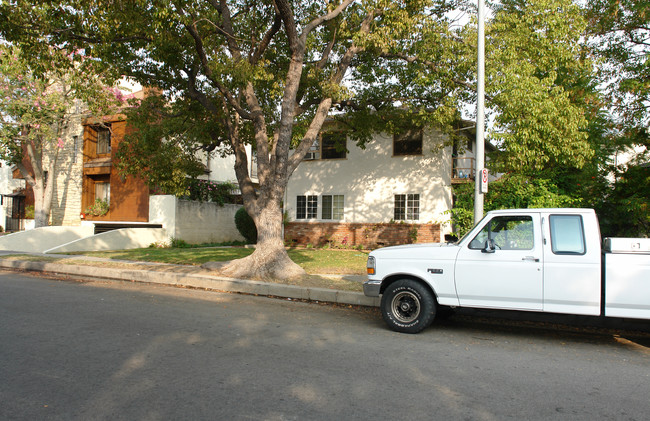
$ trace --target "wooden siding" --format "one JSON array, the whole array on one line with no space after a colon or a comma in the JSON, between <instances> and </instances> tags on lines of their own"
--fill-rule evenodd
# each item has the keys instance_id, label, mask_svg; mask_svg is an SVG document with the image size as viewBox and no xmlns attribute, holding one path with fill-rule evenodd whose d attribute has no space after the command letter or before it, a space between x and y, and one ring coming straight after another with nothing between
<instances>
[{"instance_id":1,"label":"wooden siding","mask_svg":"<svg viewBox=\"0 0 650 421\"><path fill-rule=\"evenodd\" d=\"M84 155L82 213L95 202L95 184L101 182L110 182L110 202L109 211L106 215L100 216L85 215L87 220L100 221L120 221L147 222L149 213L149 190L145 182L138 178L130 176L124 177L120 176L114 164L115 160L115 154L121 142L129 129L125 120L107 122L111 124L111 154L97 154L97 134L96 127L87 122L84 132Z\"/></svg>"}]
</instances>

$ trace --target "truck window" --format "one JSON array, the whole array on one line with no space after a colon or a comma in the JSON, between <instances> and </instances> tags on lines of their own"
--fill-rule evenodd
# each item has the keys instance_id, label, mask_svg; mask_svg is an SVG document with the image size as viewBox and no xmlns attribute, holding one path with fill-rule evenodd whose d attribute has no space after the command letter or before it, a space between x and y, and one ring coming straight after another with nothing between
<instances>
[{"instance_id":1,"label":"truck window","mask_svg":"<svg viewBox=\"0 0 650 421\"><path fill-rule=\"evenodd\" d=\"M576 254L581 255L586 253L585 241L583 228L582 217L579 215L550 215L549 219L551 234L551 240L552 250L554 254Z\"/></svg>"},{"instance_id":2,"label":"truck window","mask_svg":"<svg viewBox=\"0 0 650 421\"><path fill-rule=\"evenodd\" d=\"M533 249L534 243L534 233L532 216L500 216L492 219L474 238L470 243L469 249L484 249L486 240L490 239L494 240L497 250L529 250Z\"/></svg>"}]
</instances>

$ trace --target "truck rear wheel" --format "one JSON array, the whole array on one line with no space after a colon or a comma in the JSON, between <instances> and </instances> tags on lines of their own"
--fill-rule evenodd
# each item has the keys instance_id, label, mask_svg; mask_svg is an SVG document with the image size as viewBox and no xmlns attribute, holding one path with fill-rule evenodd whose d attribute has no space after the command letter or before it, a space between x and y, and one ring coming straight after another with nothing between
<instances>
[{"instance_id":1,"label":"truck rear wheel","mask_svg":"<svg viewBox=\"0 0 650 421\"><path fill-rule=\"evenodd\" d=\"M430 291L422 284L410 279L403 279L390 284L384 292L381 301L381 309L382 315L385 321L392 330L404 333L418 333L430 325L434 319L436 314L436 303L434 298Z\"/></svg>"}]
</instances>

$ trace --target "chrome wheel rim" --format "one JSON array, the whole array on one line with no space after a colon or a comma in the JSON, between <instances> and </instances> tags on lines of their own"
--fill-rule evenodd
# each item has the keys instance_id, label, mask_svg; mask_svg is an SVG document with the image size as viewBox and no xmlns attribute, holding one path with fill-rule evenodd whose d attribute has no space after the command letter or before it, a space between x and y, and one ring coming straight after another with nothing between
<instances>
[{"instance_id":1,"label":"chrome wheel rim","mask_svg":"<svg viewBox=\"0 0 650 421\"><path fill-rule=\"evenodd\" d=\"M395 295L391 303L391 309L393 314L398 321L402 323L410 323L417 319L421 310L419 298L414 293L407 291L402 291Z\"/></svg>"}]
</instances>

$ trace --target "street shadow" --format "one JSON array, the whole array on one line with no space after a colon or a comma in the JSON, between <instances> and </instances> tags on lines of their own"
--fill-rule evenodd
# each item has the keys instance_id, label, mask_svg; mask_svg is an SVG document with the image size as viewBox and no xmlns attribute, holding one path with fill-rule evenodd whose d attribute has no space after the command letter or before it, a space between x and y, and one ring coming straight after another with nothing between
<instances>
[{"instance_id":1,"label":"street shadow","mask_svg":"<svg viewBox=\"0 0 650 421\"><path fill-rule=\"evenodd\" d=\"M457 309L452 316L444 319L436 319L428 331L432 332L441 331L465 332L473 334L495 334L523 338L532 336L549 340L579 343L606 344L617 346L635 344L643 348L650 356L650 323L644 320L613 318L518 311L473 309Z\"/></svg>"}]
</instances>

